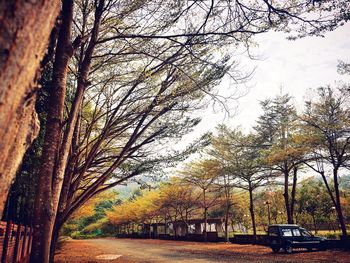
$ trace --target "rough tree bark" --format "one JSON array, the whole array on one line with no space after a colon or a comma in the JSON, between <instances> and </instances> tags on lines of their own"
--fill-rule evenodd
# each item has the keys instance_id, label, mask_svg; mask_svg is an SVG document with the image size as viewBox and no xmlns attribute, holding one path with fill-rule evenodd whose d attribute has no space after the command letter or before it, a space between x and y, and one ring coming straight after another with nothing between
<instances>
[{"instance_id":1,"label":"rough tree bark","mask_svg":"<svg viewBox=\"0 0 350 263\"><path fill-rule=\"evenodd\" d=\"M38 133L39 128L39 124L34 107L36 88L37 90L36 80L40 66L40 62L46 50L47 45L50 33L53 27L60 8L60 1L56 0L28 1L24 0L18 0L14 1L0 1L0 101L0 206L0 215L2 214L6 197L10 186L14 178L17 169L22 159L24 153Z\"/></svg>"}]
</instances>

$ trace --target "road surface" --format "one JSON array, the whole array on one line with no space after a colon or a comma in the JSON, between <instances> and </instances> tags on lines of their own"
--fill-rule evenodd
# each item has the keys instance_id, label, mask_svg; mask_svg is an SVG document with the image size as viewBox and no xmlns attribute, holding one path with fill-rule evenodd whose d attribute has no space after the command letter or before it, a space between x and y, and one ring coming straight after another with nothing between
<instances>
[{"instance_id":1,"label":"road surface","mask_svg":"<svg viewBox=\"0 0 350 263\"><path fill-rule=\"evenodd\" d=\"M338 251L330 251L298 252L288 255L281 253L273 254L270 249L262 246L229 244L187 242L177 241L153 240L127 239L106 238L101 239L81 240L74 240L66 241L58 251L55 257L55 262L59 263L68 262L108 262L141 263L160 263L167 262L196 263L235 262L241 263L254 262L316 262L330 262L334 263L339 262L350 262L350 252Z\"/></svg>"}]
</instances>

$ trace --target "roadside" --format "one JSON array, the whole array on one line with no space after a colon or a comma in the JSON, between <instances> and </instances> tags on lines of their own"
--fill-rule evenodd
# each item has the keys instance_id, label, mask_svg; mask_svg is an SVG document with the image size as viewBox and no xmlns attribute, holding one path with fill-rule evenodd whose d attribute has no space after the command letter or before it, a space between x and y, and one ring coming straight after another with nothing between
<instances>
[{"instance_id":1,"label":"roadside","mask_svg":"<svg viewBox=\"0 0 350 263\"><path fill-rule=\"evenodd\" d=\"M105 239L79 240L70 240L65 242L56 254L55 258L55 262L59 263L68 262L121 262L130 263L183 262L199 263L222 262L306 262L317 262L350 263L350 252L332 250L326 251L302 252L298 252L288 255L281 253L277 254L273 254L269 248L256 245L246 245L215 243L203 243L179 241L151 240L103 238Z\"/></svg>"}]
</instances>

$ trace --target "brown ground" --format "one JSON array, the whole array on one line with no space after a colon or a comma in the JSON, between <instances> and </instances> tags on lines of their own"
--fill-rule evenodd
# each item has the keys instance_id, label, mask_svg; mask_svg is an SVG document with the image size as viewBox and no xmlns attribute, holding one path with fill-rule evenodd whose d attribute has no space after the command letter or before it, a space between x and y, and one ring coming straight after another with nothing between
<instances>
[{"instance_id":1,"label":"brown ground","mask_svg":"<svg viewBox=\"0 0 350 263\"><path fill-rule=\"evenodd\" d=\"M273 254L269 248L261 246L251 245L244 245L217 243L203 243L174 241L154 240L122 239L106 238L104 239L80 240L66 241L57 253L55 257L55 262L59 263L68 262L117 262L132 263L179 262L203 263L216 262L301 262L330 262L334 263L339 262L350 262L350 252L338 251L333 250L325 251L315 251L311 252L301 251L295 252L291 255L287 255L282 253ZM104 259L96 259L96 257L104 257L115 256L122 255L117 259L112 260Z\"/></svg>"}]
</instances>

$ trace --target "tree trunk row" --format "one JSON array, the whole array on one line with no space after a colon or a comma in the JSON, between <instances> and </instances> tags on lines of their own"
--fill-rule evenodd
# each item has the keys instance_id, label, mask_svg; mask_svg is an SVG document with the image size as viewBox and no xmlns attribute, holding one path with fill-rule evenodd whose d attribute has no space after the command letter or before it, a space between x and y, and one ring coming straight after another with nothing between
<instances>
[{"instance_id":1,"label":"tree trunk row","mask_svg":"<svg viewBox=\"0 0 350 263\"><path fill-rule=\"evenodd\" d=\"M38 190L36 196L34 208L33 227L34 232L32 245L31 262L49 262L50 244L55 221L57 206L55 199L56 194L55 185L57 162L57 154L59 151L61 141L64 106L66 91L66 81L68 66L72 55L71 34L71 30L73 18L73 0L64 0L62 8L62 23L60 27L59 34L57 42L55 58L53 66L53 72L51 86L49 93L49 109L46 122L46 128L41 161L41 167L38 180Z\"/></svg>"}]
</instances>

